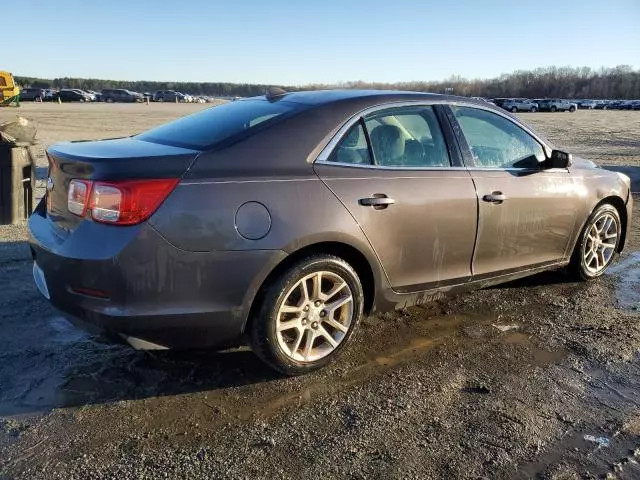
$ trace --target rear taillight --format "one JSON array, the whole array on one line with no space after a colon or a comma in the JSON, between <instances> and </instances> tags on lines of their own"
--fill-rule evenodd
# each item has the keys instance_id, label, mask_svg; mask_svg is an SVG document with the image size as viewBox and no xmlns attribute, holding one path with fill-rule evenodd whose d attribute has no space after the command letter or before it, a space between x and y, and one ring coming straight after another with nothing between
<instances>
[{"instance_id":1,"label":"rear taillight","mask_svg":"<svg viewBox=\"0 0 640 480\"><path fill-rule=\"evenodd\" d=\"M68 193L68 211L79 216L84 216L86 211L90 191L92 182L81 180L72 180L70 183Z\"/></svg>"},{"instance_id":2,"label":"rear taillight","mask_svg":"<svg viewBox=\"0 0 640 480\"><path fill-rule=\"evenodd\" d=\"M151 180L132 180L108 182L76 180L72 180L70 185L68 208L70 212L83 217L87 209L95 221L111 224L122 225L134 225L142 222L149 218L177 185L180 179L153 179ZM86 185L83 197L81 188L79 184ZM74 192L72 203L72 188Z\"/></svg>"}]
</instances>

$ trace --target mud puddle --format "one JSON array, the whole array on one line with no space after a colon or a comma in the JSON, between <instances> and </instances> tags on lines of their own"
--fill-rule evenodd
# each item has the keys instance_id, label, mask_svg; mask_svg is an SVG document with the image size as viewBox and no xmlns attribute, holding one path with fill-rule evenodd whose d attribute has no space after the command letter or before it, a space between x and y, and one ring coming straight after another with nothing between
<instances>
[{"instance_id":1,"label":"mud puddle","mask_svg":"<svg viewBox=\"0 0 640 480\"><path fill-rule=\"evenodd\" d=\"M608 273L617 277L618 281L616 288L616 297L619 307L623 309L636 311L640 312L640 251L635 251L625 256L616 264L611 266Z\"/></svg>"},{"instance_id":2,"label":"mud puddle","mask_svg":"<svg viewBox=\"0 0 640 480\"><path fill-rule=\"evenodd\" d=\"M529 336L518 330L501 332L494 327L500 320L489 312L440 315L435 308L415 307L403 315L368 326L365 322L351 353L326 371L297 378L283 378L264 365L246 348L223 352L138 352L123 346L97 343L59 317L52 317L47 322L50 352L33 352L32 361L22 365L21 377L0 394L0 412L4 415L45 412L53 408L75 407L93 404L110 404L124 400L142 400L165 406L176 403L195 409L204 421L214 424L269 418L287 408L298 406L338 393L394 370L422 361L438 361L441 348L449 346L491 343L493 348L503 348L530 365L543 365L559 361L566 353L536 347ZM184 409L180 407L174 415L149 421L165 424L177 421Z\"/></svg>"},{"instance_id":3,"label":"mud puddle","mask_svg":"<svg viewBox=\"0 0 640 480\"><path fill-rule=\"evenodd\" d=\"M261 395L253 400L239 391L237 399L244 398L240 405L234 404L230 412L234 419L244 421L255 419L266 420L289 408L297 408L323 398L338 398L343 391L352 391L354 387L409 366L414 369L419 365L426 369L430 363L437 363L445 350L450 352L457 351L465 345L469 349L485 347L504 351L504 355L517 357L522 364L532 366L544 366L561 361L568 353L563 350L551 350L538 346L532 337L519 331L500 332L495 329L496 318L488 314L453 314L412 321L405 325L377 329L387 340L386 344L361 352L357 362L344 371L329 374L330 382L323 374L287 380L293 385L278 385L292 390L282 394L282 388L275 389L277 393ZM224 399L209 396L209 400L221 405L225 403ZM419 309L411 313L417 317L421 313ZM367 340L358 339L366 346Z\"/></svg>"},{"instance_id":4,"label":"mud puddle","mask_svg":"<svg viewBox=\"0 0 640 480\"><path fill-rule=\"evenodd\" d=\"M586 386L584 394L584 402L598 414L573 421L556 441L547 446L534 462L521 466L517 469L523 478L534 478L542 472L553 473L553 478L579 478L570 476L563 476L562 468L557 465L579 465L580 478L599 478L640 479L640 398L638 394L637 373L640 368L640 357L627 366L626 371L613 373L597 366L583 372ZM628 379L636 377L636 384Z\"/></svg>"}]
</instances>

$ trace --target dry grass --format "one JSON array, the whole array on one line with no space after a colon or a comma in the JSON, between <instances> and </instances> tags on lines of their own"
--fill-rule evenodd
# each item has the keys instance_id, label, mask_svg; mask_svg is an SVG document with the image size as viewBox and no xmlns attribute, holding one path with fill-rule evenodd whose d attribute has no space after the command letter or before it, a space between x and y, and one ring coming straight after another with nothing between
<instances>
[{"instance_id":1,"label":"dry grass","mask_svg":"<svg viewBox=\"0 0 640 480\"><path fill-rule=\"evenodd\" d=\"M153 103L149 105L141 104L46 104L24 103L20 109L0 109L0 122L11 118L17 113L37 122L39 143L37 150L39 166L45 166L44 148L51 143L67 140L109 138L134 134L171 120L209 107L212 104L167 104ZM593 110L570 113L546 113L520 114L521 118L557 146L577 155L593 160L604 165L623 165L640 166L640 111L597 111Z\"/></svg>"},{"instance_id":2,"label":"dry grass","mask_svg":"<svg viewBox=\"0 0 640 480\"><path fill-rule=\"evenodd\" d=\"M549 139L553 144L574 154L594 161L602 165L613 165L640 166L640 111L616 111L582 110L574 113L535 113L519 114L520 118Z\"/></svg>"}]
</instances>

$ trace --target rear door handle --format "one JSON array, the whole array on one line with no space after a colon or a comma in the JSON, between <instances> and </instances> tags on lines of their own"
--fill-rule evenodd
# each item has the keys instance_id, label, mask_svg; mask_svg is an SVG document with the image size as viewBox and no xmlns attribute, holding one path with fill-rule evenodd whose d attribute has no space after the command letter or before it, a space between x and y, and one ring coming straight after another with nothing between
<instances>
[{"instance_id":1,"label":"rear door handle","mask_svg":"<svg viewBox=\"0 0 640 480\"><path fill-rule=\"evenodd\" d=\"M395 200L386 196L385 194L374 194L373 197L359 199L358 203L363 206L370 206L377 210L384 209L390 205L395 203Z\"/></svg>"},{"instance_id":2,"label":"rear door handle","mask_svg":"<svg viewBox=\"0 0 640 480\"><path fill-rule=\"evenodd\" d=\"M495 191L490 194L484 195L482 199L484 201L492 203L499 204L503 202L508 198L506 195L499 191Z\"/></svg>"}]
</instances>

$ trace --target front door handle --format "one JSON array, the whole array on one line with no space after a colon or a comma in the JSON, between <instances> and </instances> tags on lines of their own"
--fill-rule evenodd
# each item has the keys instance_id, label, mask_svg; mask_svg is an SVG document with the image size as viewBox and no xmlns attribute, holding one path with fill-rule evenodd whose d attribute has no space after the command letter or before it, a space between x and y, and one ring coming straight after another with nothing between
<instances>
[{"instance_id":1,"label":"front door handle","mask_svg":"<svg viewBox=\"0 0 640 480\"><path fill-rule=\"evenodd\" d=\"M482 199L484 201L496 204L499 204L503 202L508 198L506 195L499 191L495 191L490 194L484 195Z\"/></svg>"},{"instance_id":2,"label":"front door handle","mask_svg":"<svg viewBox=\"0 0 640 480\"><path fill-rule=\"evenodd\" d=\"M395 203L395 200L386 196L385 194L374 194L373 197L359 199L358 203L363 206L370 206L377 210L384 209L390 205Z\"/></svg>"}]
</instances>

